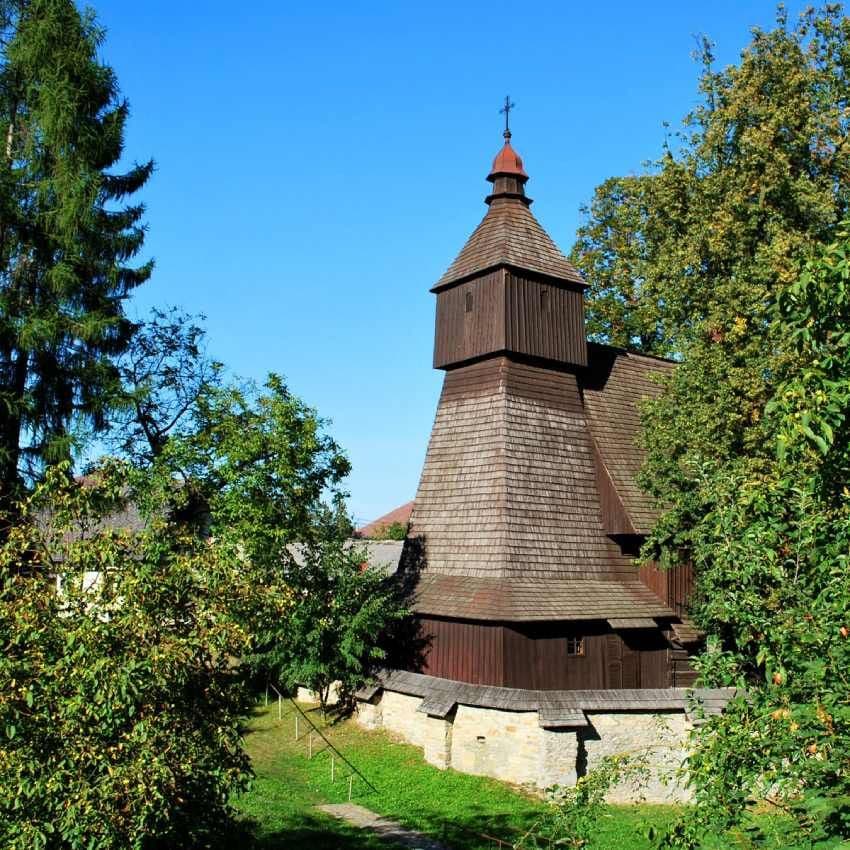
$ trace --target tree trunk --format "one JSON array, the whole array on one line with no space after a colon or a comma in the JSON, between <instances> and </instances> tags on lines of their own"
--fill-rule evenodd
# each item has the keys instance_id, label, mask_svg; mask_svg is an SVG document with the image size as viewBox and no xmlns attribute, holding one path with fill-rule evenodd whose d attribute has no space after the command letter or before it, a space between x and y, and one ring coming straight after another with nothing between
<instances>
[{"instance_id":1,"label":"tree trunk","mask_svg":"<svg viewBox=\"0 0 850 850\"><path fill-rule=\"evenodd\" d=\"M9 383L6 388L10 395L9 404L0 404L0 439L3 443L0 447L0 518L0 540L5 539L10 526L14 524L19 515L18 503L23 493L23 484L20 473L22 417L20 408L26 387L28 368L28 353L19 352L17 357L9 370Z\"/></svg>"}]
</instances>

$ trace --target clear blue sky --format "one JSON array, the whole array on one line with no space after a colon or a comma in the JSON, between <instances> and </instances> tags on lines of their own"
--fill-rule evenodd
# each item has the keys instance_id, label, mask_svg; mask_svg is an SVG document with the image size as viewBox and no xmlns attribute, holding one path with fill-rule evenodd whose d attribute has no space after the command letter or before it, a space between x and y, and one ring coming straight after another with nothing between
<instances>
[{"instance_id":1,"label":"clear blue sky","mask_svg":"<svg viewBox=\"0 0 850 850\"><path fill-rule=\"evenodd\" d=\"M370 520L414 496L443 375L431 369L434 299L427 290L447 267L485 211L486 173L501 142L500 103L508 92L517 105L512 120L515 146L525 160L536 215L565 252L572 246L581 206L605 177L634 171L661 151L664 120L676 124L695 102L698 69L691 57L697 32L713 37L721 63L735 62L754 25L771 26L776 12L773 2L437 2L423 3L255 2L251 3L95 0L94 6L108 33L102 56L114 67L133 111L126 140L127 159L156 158L157 172L144 191L150 228L147 249L158 261L154 279L136 294L131 313L143 316L151 305L176 305L207 314L211 352L238 374L260 379L270 370L284 374L293 390L332 421L331 431L351 457L350 506L356 520Z\"/></svg>"}]
</instances>

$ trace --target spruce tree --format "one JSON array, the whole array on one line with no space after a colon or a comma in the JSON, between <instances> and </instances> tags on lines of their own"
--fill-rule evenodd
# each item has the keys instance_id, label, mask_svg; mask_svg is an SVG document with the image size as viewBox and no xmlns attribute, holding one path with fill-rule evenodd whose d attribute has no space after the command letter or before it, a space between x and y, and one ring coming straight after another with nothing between
<instances>
[{"instance_id":1,"label":"spruce tree","mask_svg":"<svg viewBox=\"0 0 850 850\"><path fill-rule=\"evenodd\" d=\"M120 96L114 71L97 58L103 35L92 13L81 14L72 0L0 0L2 46L0 58L0 297L0 501L8 502L47 466L70 456L76 433L104 428L117 379L113 358L125 350L134 328L123 312L123 303L133 289L150 277L153 264L131 265L144 243L143 205L125 201L145 184L153 169L151 160L118 174L111 171L121 157L129 104Z\"/></svg>"}]
</instances>

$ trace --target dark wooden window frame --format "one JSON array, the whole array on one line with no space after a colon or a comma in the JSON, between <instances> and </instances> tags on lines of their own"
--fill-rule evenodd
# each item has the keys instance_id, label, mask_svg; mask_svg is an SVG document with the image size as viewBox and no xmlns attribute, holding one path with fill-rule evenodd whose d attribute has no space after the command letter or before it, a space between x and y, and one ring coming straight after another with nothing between
<instances>
[{"instance_id":1,"label":"dark wooden window frame","mask_svg":"<svg viewBox=\"0 0 850 850\"><path fill-rule=\"evenodd\" d=\"M583 636L570 636L565 639L566 645L566 653L568 657L585 657L585 641Z\"/></svg>"}]
</instances>

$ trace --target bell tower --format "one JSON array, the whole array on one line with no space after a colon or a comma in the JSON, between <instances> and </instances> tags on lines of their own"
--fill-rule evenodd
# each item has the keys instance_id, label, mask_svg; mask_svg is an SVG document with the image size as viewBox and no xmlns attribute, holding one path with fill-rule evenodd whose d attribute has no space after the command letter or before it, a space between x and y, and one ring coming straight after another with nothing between
<instances>
[{"instance_id":1,"label":"bell tower","mask_svg":"<svg viewBox=\"0 0 850 850\"><path fill-rule=\"evenodd\" d=\"M587 285L530 212L531 200L524 191L528 178L522 160L511 145L511 130L505 129L503 147L496 156L487 179L493 188L485 200L489 210L448 270L431 289L437 297L434 367L447 370L482 358L503 355L563 367L581 367L587 364L583 295Z\"/></svg>"},{"instance_id":2,"label":"bell tower","mask_svg":"<svg viewBox=\"0 0 850 850\"><path fill-rule=\"evenodd\" d=\"M486 579L488 589L475 599L498 598L507 606L530 580L616 579L634 572L631 564L603 532L593 449L577 379L588 360L583 311L585 282L531 213L524 163L511 144L511 132L506 126L503 146L496 156L487 179L492 185L485 216L452 264L432 289L437 298L434 367L445 371L443 387L411 519L410 536L421 542L423 576ZM417 610L445 614L447 587L430 580L419 585Z\"/></svg>"}]
</instances>

